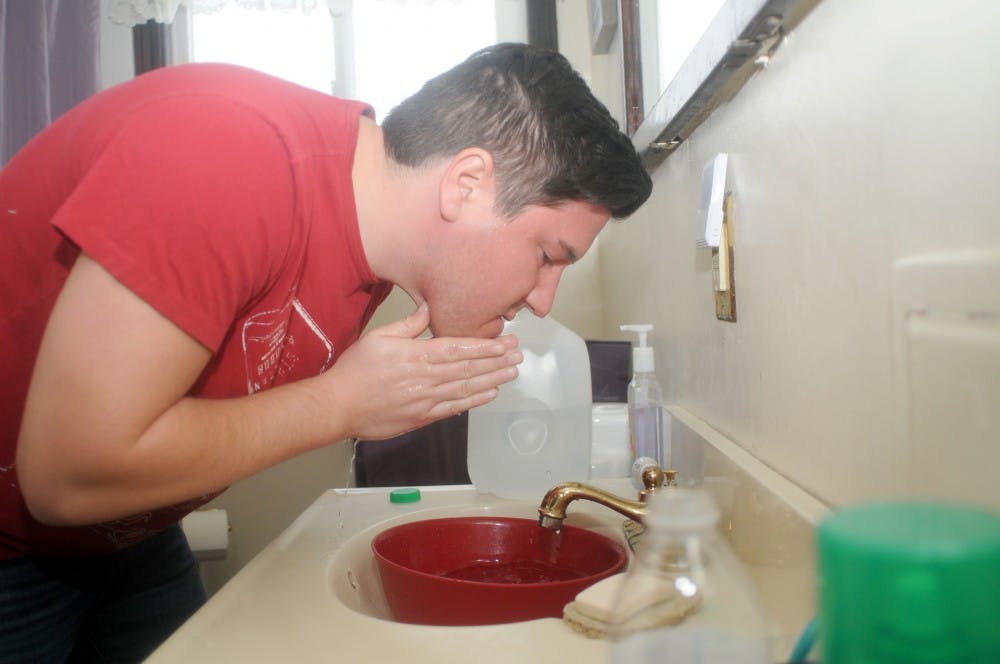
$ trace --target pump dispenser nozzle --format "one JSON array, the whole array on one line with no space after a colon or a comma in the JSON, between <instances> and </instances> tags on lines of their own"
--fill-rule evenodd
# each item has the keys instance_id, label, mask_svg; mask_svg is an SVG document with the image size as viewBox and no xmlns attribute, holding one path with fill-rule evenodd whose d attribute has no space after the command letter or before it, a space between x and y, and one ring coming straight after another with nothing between
<instances>
[{"instance_id":1,"label":"pump dispenser nozzle","mask_svg":"<svg viewBox=\"0 0 1000 664\"><path fill-rule=\"evenodd\" d=\"M647 347L647 333L653 331L653 326L650 324L630 324L626 325L621 325L619 330L637 332L639 336L639 343L641 347Z\"/></svg>"},{"instance_id":2,"label":"pump dispenser nozzle","mask_svg":"<svg viewBox=\"0 0 1000 664\"><path fill-rule=\"evenodd\" d=\"M652 372L655 368L655 363L653 349L647 345L647 334L653 330L652 324L629 324L620 326L621 331L636 332L638 336L639 345L633 348L633 370L639 372Z\"/></svg>"}]
</instances>

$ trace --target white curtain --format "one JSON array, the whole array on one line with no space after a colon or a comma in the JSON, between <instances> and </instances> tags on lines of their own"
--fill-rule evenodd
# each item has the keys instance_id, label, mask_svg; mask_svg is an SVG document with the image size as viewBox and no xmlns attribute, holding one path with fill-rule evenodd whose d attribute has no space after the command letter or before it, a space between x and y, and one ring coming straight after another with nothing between
<instances>
[{"instance_id":1,"label":"white curtain","mask_svg":"<svg viewBox=\"0 0 1000 664\"><path fill-rule=\"evenodd\" d=\"M285 11L301 11L307 14L319 8L329 9L335 16L349 10L353 0L109 0L109 17L112 22L123 25L132 26L152 20L162 23L169 23L173 21L179 7L183 6L194 12L214 12L230 4L262 10L269 9ZM459 3L464 0L415 0L426 4L445 1ZM382 2L413 2L414 0L378 0Z\"/></svg>"},{"instance_id":2,"label":"white curtain","mask_svg":"<svg viewBox=\"0 0 1000 664\"><path fill-rule=\"evenodd\" d=\"M308 14L319 7L335 9L343 0L110 0L108 14L111 21L123 25L132 26L152 20L162 23L169 23L173 21L179 7L184 6L194 12L210 12L218 10L231 3L250 8L261 9L272 9L286 11L301 11Z\"/></svg>"},{"instance_id":3,"label":"white curtain","mask_svg":"<svg viewBox=\"0 0 1000 664\"><path fill-rule=\"evenodd\" d=\"M0 0L0 137L0 165L6 163L23 144L65 111L98 90L100 79L99 54L99 0Z\"/></svg>"}]
</instances>

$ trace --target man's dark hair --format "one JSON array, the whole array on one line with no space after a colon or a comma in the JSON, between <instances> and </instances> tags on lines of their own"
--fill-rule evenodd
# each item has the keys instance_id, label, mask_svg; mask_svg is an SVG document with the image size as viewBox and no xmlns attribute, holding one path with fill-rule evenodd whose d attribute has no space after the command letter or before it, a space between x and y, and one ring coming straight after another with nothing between
<instances>
[{"instance_id":1,"label":"man's dark hair","mask_svg":"<svg viewBox=\"0 0 1000 664\"><path fill-rule=\"evenodd\" d=\"M555 205L566 200L580 200L607 208L615 218L627 217L651 195L651 181L628 137L621 132L616 121L562 55L523 44L506 43L482 49L452 69L428 81L422 88L391 111L382 124L387 154L396 162L414 168L432 159L451 156L468 147L480 147L492 153L497 184L497 212L510 218L529 205Z\"/></svg>"}]
</instances>

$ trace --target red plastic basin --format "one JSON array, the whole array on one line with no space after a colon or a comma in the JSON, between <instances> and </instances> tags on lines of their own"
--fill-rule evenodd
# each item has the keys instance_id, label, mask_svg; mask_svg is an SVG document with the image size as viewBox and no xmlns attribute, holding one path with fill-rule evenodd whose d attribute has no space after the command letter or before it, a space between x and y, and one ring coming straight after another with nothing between
<instances>
[{"instance_id":1,"label":"red plastic basin","mask_svg":"<svg viewBox=\"0 0 1000 664\"><path fill-rule=\"evenodd\" d=\"M622 570L628 560L625 547L605 536L580 528L565 526L558 532L542 528L535 520L501 517L454 517L406 523L383 531L374 538L372 544L388 606L396 621L427 625L478 625L508 623L547 617L561 617L563 607L583 589L601 579Z\"/></svg>"}]
</instances>

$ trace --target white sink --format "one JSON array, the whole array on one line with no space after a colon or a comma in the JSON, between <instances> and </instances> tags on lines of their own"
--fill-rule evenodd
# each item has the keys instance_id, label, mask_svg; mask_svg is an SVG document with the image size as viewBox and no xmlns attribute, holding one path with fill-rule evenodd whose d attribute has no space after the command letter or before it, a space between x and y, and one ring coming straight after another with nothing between
<instances>
[{"instance_id":1,"label":"white sink","mask_svg":"<svg viewBox=\"0 0 1000 664\"><path fill-rule=\"evenodd\" d=\"M607 642L585 638L555 618L499 625L467 627L434 627L391 622L383 597L369 543L376 533L401 522L438 517L488 514L536 519L537 502L502 500L468 486L423 488L423 499L413 504L391 504L388 489L332 489L323 494L280 536L246 566L150 658L149 662L362 662L404 659L412 664L460 661L490 662L605 664L609 656ZM775 625L780 651L787 652L815 610L813 528L827 512L826 508L690 415L674 411L674 446L704 445L695 462L685 472L714 491L722 509L724 531L756 583L764 605ZM566 524L592 529L621 541L623 517L604 507L578 500L571 504ZM628 480L604 480L593 483L620 496L635 494Z\"/></svg>"},{"instance_id":2,"label":"white sink","mask_svg":"<svg viewBox=\"0 0 1000 664\"><path fill-rule=\"evenodd\" d=\"M387 661L401 657L414 664L453 661L547 663L554 657L569 657L575 664L606 663L608 655L607 643L585 639L556 618L498 625L466 627L435 627L392 622L387 611L369 545L374 534L401 522L436 517L487 514L537 519L537 504L478 494L472 487L423 487L421 502L403 505L389 503L389 489L335 489L326 492L280 536L261 552L150 657L149 662L269 662ZM596 530L622 541L621 516L589 503L574 511L565 523ZM615 481L628 488L628 481Z\"/></svg>"}]
</instances>

